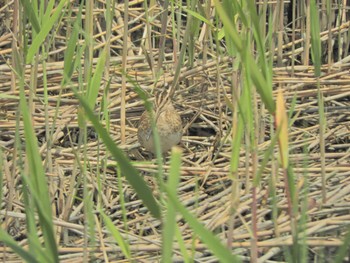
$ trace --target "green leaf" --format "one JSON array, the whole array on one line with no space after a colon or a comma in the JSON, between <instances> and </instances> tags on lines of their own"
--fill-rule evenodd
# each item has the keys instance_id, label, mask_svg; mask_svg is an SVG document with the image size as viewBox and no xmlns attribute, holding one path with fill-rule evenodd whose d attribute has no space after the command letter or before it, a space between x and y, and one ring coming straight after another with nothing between
<instances>
[{"instance_id":1,"label":"green leaf","mask_svg":"<svg viewBox=\"0 0 350 263\"><path fill-rule=\"evenodd\" d=\"M0 241L2 242L9 247L18 255L27 262L30 262L35 263L39 261L31 254L16 243L9 234L5 232L1 227L0 230Z\"/></svg>"},{"instance_id":2,"label":"green leaf","mask_svg":"<svg viewBox=\"0 0 350 263\"><path fill-rule=\"evenodd\" d=\"M225 29L225 38L229 37L233 44L237 50L242 60L245 61L244 65L250 73L249 73L258 93L259 93L263 102L270 113L275 113L275 105L272 94L272 88L267 85L271 82L266 80L265 77L270 77L269 75L265 76L262 73L251 54L250 50L247 50L242 40L242 39L233 23L229 17L229 15L222 5L218 0L214 0L215 6L218 13L224 25Z\"/></svg>"},{"instance_id":3,"label":"green leaf","mask_svg":"<svg viewBox=\"0 0 350 263\"><path fill-rule=\"evenodd\" d=\"M184 7L182 7L184 10L185 11L189 14L201 21L210 26L210 27L214 27L212 23L207 19L200 14Z\"/></svg>"},{"instance_id":4,"label":"green leaf","mask_svg":"<svg viewBox=\"0 0 350 263\"><path fill-rule=\"evenodd\" d=\"M32 6L30 1L28 0L21 0L21 2L23 6L25 14L27 15L30 22L33 28L36 32L37 34L40 30L40 28L39 21L37 15L34 10Z\"/></svg>"},{"instance_id":5,"label":"green leaf","mask_svg":"<svg viewBox=\"0 0 350 263\"><path fill-rule=\"evenodd\" d=\"M82 12L83 0L80 6L78 14L73 26L73 30L68 42L66 50L64 56L64 70L63 85L69 81L73 73L74 69L75 61L77 58L77 56L74 57L76 49L76 44L78 40L79 33L81 29L80 24L81 26L81 14Z\"/></svg>"},{"instance_id":6,"label":"green leaf","mask_svg":"<svg viewBox=\"0 0 350 263\"><path fill-rule=\"evenodd\" d=\"M172 262L172 254L173 242L175 233L176 217L176 212L175 208L171 202L167 202L166 208L166 213L164 222L164 226L162 236L163 241L162 250L162 262ZM172 151L170 168L170 172L167 185L169 190L176 196L179 182L180 178L181 158L181 149L177 147L173 147Z\"/></svg>"},{"instance_id":7,"label":"green leaf","mask_svg":"<svg viewBox=\"0 0 350 263\"><path fill-rule=\"evenodd\" d=\"M272 138L271 142L267 150L265 151L263 159L260 164L260 166L256 175L253 180L253 185L256 187L258 187L260 183L261 177L267 165L269 160L272 158L273 154L274 148L278 140L279 134L281 129L278 129L277 131Z\"/></svg>"},{"instance_id":8,"label":"green leaf","mask_svg":"<svg viewBox=\"0 0 350 263\"><path fill-rule=\"evenodd\" d=\"M52 15L48 20L49 21L43 21L43 26L34 39L31 46L29 47L28 52L26 58L26 63L28 63L29 64L32 60L34 56L38 51L41 45L45 40L45 39L52 28L54 24L62 14L62 10L65 5L68 1L69 0L61 0L59 4Z\"/></svg>"},{"instance_id":9,"label":"green leaf","mask_svg":"<svg viewBox=\"0 0 350 263\"><path fill-rule=\"evenodd\" d=\"M176 210L180 212L184 218L199 237L208 247L213 253L217 258L219 262L231 263L236 262L241 262L239 258L231 253L231 251L225 247L217 237L210 231L203 226L181 203L177 197L169 187L165 185L165 189L168 195L169 200L176 209Z\"/></svg>"},{"instance_id":10,"label":"green leaf","mask_svg":"<svg viewBox=\"0 0 350 263\"><path fill-rule=\"evenodd\" d=\"M85 111L86 116L92 123L95 129L114 158L117 162L123 174L127 180L134 189L139 197L154 217L160 219L160 209L158 205L153 196L151 191L139 173L131 164L130 159L126 157L122 151L118 148L113 140L110 136L107 131L101 124L89 106L86 100L77 94L76 90L73 90L80 102Z\"/></svg>"},{"instance_id":11,"label":"green leaf","mask_svg":"<svg viewBox=\"0 0 350 263\"><path fill-rule=\"evenodd\" d=\"M97 63L97 65L93 76L89 84L89 87L87 93L87 101L90 108L93 109L94 105L95 105L99 90L101 82L103 72L105 68L106 55L108 51L107 51L105 47L102 51Z\"/></svg>"},{"instance_id":12,"label":"green leaf","mask_svg":"<svg viewBox=\"0 0 350 263\"><path fill-rule=\"evenodd\" d=\"M43 17L43 21L44 23L49 20L51 14L55 3L57 1L53 0L50 0L47 5L46 8L45 13ZM43 5L42 5L40 6L45 6Z\"/></svg>"},{"instance_id":13,"label":"green leaf","mask_svg":"<svg viewBox=\"0 0 350 263\"><path fill-rule=\"evenodd\" d=\"M32 197L34 198L35 203L39 216L39 220L44 238L44 243L48 252L47 254L52 262L58 262L58 254L56 240L54 233L52 220L51 207L48 188L41 157L38 146L36 137L32 126L32 122L30 116L30 112L26 102L23 81L20 86L20 105L24 126L24 130L26 149L26 154L28 162L30 176L28 178L28 182Z\"/></svg>"},{"instance_id":14,"label":"green leaf","mask_svg":"<svg viewBox=\"0 0 350 263\"><path fill-rule=\"evenodd\" d=\"M344 262L346 255L349 255L350 239L350 228L348 228L348 231L343 240L343 244L339 247L337 251L336 256L333 262L336 263L340 263Z\"/></svg>"},{"instance_id":15,"label":"green leaf","mask_svg":"<svg viewBox=\"0 0 350 263\"><path fill-rule=\"evenodd\" d=\"M321 48L320 31L319 18L318 11L315 0L311 0L310 3L310 8L311 38L311 53L315 69L315 75L316 77L320 77L321 73Z\"/></svg>"},{"instance_id":16,"label":"green leaf","mask_svg":"<svg viewBox=\"0 0 350 263\"><path fill-rule=\"evenodd\" d=\"M100 212L108 230L112 235L113 237L120 247L122 252L127 259L129 260L131 259L131 255L130 250L128 243L127 244L117 228L108 216L101 210Z\"/></svg>"}]
</instances>

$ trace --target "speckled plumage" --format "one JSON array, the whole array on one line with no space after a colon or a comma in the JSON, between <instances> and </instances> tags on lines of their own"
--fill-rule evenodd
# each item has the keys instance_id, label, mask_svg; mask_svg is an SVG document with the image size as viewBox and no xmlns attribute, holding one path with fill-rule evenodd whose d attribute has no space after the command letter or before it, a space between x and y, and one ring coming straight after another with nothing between
<instances>
[{"instance_id":1,"label":"speckled plumage","mask_svg":"<svg viewBox=\"0 0 350 263\"><path fill-rule=\"evenodd\" d=\"M182 124L180 116L175 109L167 93L165 91L156 95L154 106L153 116L154 116L156 123L160 139L161 149L162 153L164 153L171 149L172 146L177 145L181 141L182 133ZM141 145L148 151L155 153L155 148L152 131L151 118L146 110L141 116L138 128L138 139Z\"/></svg>"}]
</instances>

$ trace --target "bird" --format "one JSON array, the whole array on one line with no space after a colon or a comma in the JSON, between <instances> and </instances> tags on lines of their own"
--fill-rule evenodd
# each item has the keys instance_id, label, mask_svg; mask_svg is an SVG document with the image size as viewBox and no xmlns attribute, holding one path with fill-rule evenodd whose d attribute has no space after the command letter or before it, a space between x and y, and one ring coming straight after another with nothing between
<instances>
[{"instance_id":1,"label":"bird","mask_svg":"<svg viewBox=\"0 0 350 263\"><path fill-rule=\"evenodd\" d=\"M153 106L153 117L158 131L160 142L160 148L163 155L174 146L180 143L182 135L182 123L181 118L179 114L174 107L170 97L168 91L164 89L156 92L154 101ZM141 115L138 127L138 140L141 145L148 151L156 155L156 150L152 128L152 120L150 114L146 109Z\"/></svg>"}]
</instances>

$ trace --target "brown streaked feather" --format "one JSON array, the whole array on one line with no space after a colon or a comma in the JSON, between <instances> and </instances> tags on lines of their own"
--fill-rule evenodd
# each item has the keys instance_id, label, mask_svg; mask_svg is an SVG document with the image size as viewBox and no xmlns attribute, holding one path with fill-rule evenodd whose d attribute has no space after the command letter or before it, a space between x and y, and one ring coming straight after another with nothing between
<instances>
[{"instance_id":1,"label":"brown streaked feather","mask_svg":"<svg viewBox=\"0 0 350 263\"><path fill-rule=\"evenodd\" d=\"M160 92L157 92L155 97L153 113L159 134L160 137L161 147L163 153L169 150L173 146L179 143L181 139L182 133L182 124L181 119L179 115L173 106L168 93L165 89ZM138 139L141 145L149 151L155 154L152 132L152 128L151 119L148 112L145 111L141 116L139 125L138 130Z\"/></svg>"}]
</instances>

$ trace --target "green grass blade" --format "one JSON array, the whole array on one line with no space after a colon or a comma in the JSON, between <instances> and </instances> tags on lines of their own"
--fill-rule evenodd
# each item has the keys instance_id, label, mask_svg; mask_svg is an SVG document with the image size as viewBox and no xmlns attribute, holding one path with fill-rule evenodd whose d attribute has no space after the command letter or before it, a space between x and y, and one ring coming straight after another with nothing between
<instances>
[{"instance_id":1,"label":"green grass blade","mask_svg":"<svg viewBox=\"0 0 350 263\"><path fill-rule=\"evenodd\" d=\"M214 2L219 15L224 25L228 29L224 31L230 38L233 44L239 53L241 57L242 61L246 62L244 65L250 73L251 78L257 90L260 95L263 102L270 113L274 113L275 109L275 105L272 94L272 88L268 86L268 81L266 80L258 66L254 60L249 49L246 49L246 47L241 39L242 39L229 17L229 15L218 0L215 0Z\"/></svg>"},{"instance_id":2,"label":"green grass blade","mask_svg":"<svg viewBox=\"0 0 350 263\"><path fill-rule=\"evenodd\" d=\"M36 32L37 33L39 32L41 28L40 27L38 17L33 8L30 1L28 0L21 0L21 2L23 6L25 14L27 15L30 22L33 28Z\"/></svg>"},{"instance_id":3,"label":"green grass blade","mask_svg":"<svg viewBox=\"0 0 350 263\"><path fill-rule=\"evenodd\" d=\"M103 73L104 69L105 69L105 65L107 50L103 49L98 60L95 72L90 82L89 83L89 87L87 93L87 101L90 108L93 109L94 105L95 105L99 90Z\"/></svg>"},{"instance_id":4,"label":"green grass blade","mask_svg":"<svg viewBox=\"0 0 350 263\"><path fill-rule=\"evenodd\" d=\"M120 247L122 252L125 257L129 260L131 259L131 255L129 246L128 244L124 239L117 228L108 216L101 210L100 212L105 223L106 227L112 235L113 237Z\"/></svg>"},{"instance_id":5,"label":"green grass blade","mask_svg":"<svg viewBox=\"0 0 350 263\"><path fill-rule=\"evenodd\" d=\"M37 193L34 189L36 188L31 180L26 176L21 176L25 186L23 190L24 201L26 209L26 217L28 237L29 242L30 246L30 250L31 254L35 255L39 262L58 262L56 258L51 253L47 253L41 246L41 242L37 233L37 224L35 215L34 211L37 210L39 215L39 220L42 231L46 231L45 233L43 232L45 244L47 244L46 240L49 240L49 246L46 247L50 250L52 245L57 250L54 233L53 231L48 231L49 229L53 229L52 224L52 219L49 218L47 211L43 208L42 201L42 197L39 197ZM51 214L51 210L48 210L50 216Z\"/></svg>"},{"instance_id":6,"label":"green grass blade","mask_svg":"<svg viewBox=\"0 0 350 263\"><path fill-rule=\"evenodd\" d=\"M235 10L239 15L240 20L246 28L252 26L249 24L250 16L249 18L246 14L245 16L246 10L243 10L244 6L241 6L244 4L245 6L245 2L241 2L241 4L239 4L239 1L232 1L233 5L233 6ZM251 15L251 10L247 9L249 10L249 14ZM249 2L248 0L246 3ZM227 1L230 2L230 0Z\"/></svg>"},{"instance_id":7,"label":"green grass blade","mask_svg":"<svg viewBox=\"0 0 350 263\"><path fill-rule=\"evenodd\" d=\"M188 263L193 262L193 261L188 252L185 244L183 235L178 225L176 225L175 228L175 234L177 242L179 246L180 252L181 250L181 255L183 259L183 262Z\"/></svg>"},{"instance_id":8,"label":"green grass blade","mask_svg":"<svg viewBox=\"0 0 350 263\"><path fill-rule=\"evenodd\" d=\"M23 92L21 92L21 110L23 114L24 129L25 133L26 141L26 149L29 166L29 172L31 175L29 179L30 185L30 189L32 197L36 199L35 205L38 211L40 225L44 236L45 246L47 246L48 254L53 261L58 261L58 255L55 236L54 235L51 211L51 207L48 189L47 185L47 181L44 174L44 170L42 165L36 138L32 127L29 115L29 111L25 104L25 100Z\"/></svg>"},{"instance_id":9,"label":"green grass blade","mask_svg":"<svg viewBox=\"0 0 350 263\"><path fill-rule=\"evenodd\" d=\"M161 149L160 140L158 130L155 124L155 121L153 111L153 105L148 99L148 97L145 91L132 79L128 76L126 75L127 78L129 82L133 85L136 92L139 96L144 102L144 105L146 109L150 116L152 125L152 136L153 136L156 153L157 165L158 165L157 182L160 188L161 190L163 186L163 178L162 180L163 172L163 166L162 168L163 163Z\"/></svg>"},{"instance_id":10,"label":"green grass blade","mask_svg":"<svg viewBox=\"0 0 350 263\"><path fill-rule=\"evenodd\" d=\"M55 3L57 1L53 0L50 0L47 4L45 12L43 16L43 21L41 22L45 22L49 20ZM45 5L44 6L44 2L42 2L42 4L40 6L41 9L43 9Z\"/></svg>"},{"instance_id":11,"label":"green grass blade","mask_svg":"<svg viewBox=\"0 0 350 263\"><path fill-rule=\"evenodd\" d=\"M334 263L340 263L345 262L344 260L347 255L349 255L350 241L350 228L348 228L348 231L343 240L343 245L340 246L337 251L336 256L334 260Z\"/></svg>"},{"instance_id":12,"label":"green grass blade","mask_svg":"<svg viewBox=\"0 0 350 263\"><path fill-rule=\"evenodd\" d=\"M183 206L179 200L173 192L167 185L165 189L168 195L169 200L176 209L178 211L179 211L194 231L195 234L204 242L217 258L221 262L229 263L236 262L241 262L239 258L231 253L231 251L225 247L217 237L211 232L207 229L187 210L185 206Z\"/></svg>"},{"instance_id":13,"label":"green grass blade","mask_svg":"<svg viewBox=\"0 0 350 263\"><path fill-rule=\"evenodd\" d=\"M231 29L225 25L223 27L224 37L225 35L225 40L227 47L227 53L231 56L237 56L237 47L234 42L234 38L233 40L230 35L230 32L227 31ZM227 12L231 14L230 18L232 19L231 22L231 23L236 24L237 18L238 17L237 13L238 9L234 8L233 2L236 2L234 1L223 1L223 6L226 11ZM237 30L236 32L233 32L238 34ZM217 37L220 38L220 36Z\"/></svg>"},{"instance_id":14,"label":"green grass blade","mask_svg":"<svg viewBox=\"0 0 350 263\"><path fill-rule=\"evenodd\" d=\"M265 151L264 156L259 168L257 175L254 177L253 182L254 186L259 186L262 175L267 165L269 160L272 158L274 149L279 137L280 129L278 129L276 133L275 133L267 150Z\"/></svg>"},{"instance_id":15,"label":"green grass blade","mask_svg":"<svg viewBox=\"0 0 350 263\"><path fill-rule=\"evenodd\" d=\"M171 202L167 202L167 206L162 236L163 240L162 251L162 262L172 262L172 250L174 237L175 233L176 223L176 211L174 207ZM181 158L181 149L175 146L172 150L170 169L169 177L167 184L169 190L172 191L173 195L176 196L179 182L180 178Z\"/></svg>"},{"instance_id":16,"label":"green grass blade","mask_svg":"<svg viewBox=\"0 0 350 263\"><path fill-rule=\"evenodd\" d=\"M67 48L65 52L64 59L64 69L63 86L68 82L70 81L72 75L75 68L74 65L75 65L75 61L77 58L77 56L74 57L76 49L76 44L78 41L79 33L81 29L81 16L83 4L83 1L81 5L80 5L78 14L73 26L73 30L71 36L70 34L69 40L67 44Z\"/></svg>"},{"instance_id":17,"label":"green grass blade","mask_svg":"<svg viewBox=\"0 0 350 263\"><path fill-rule=\"evenodd\" d=\"M314 65L315 69L315 75L316 77L320 77L321 73L321 44L320 35L319 18L318 11L315 0L311 0L310 3L310 7L311 27L311 52Z\"/></svg>"},{"instance_id":18,"label":"green grass blade","mask_svg":"<svg viewBox=\"0 0 350 263\"><path fill-rule=\"evenodd\" d=\"M200 21L210 26L210 27L214 27L214 25L207 19L203 16L197 12L191 10L185 7L182 7L185 12L186 12Z\"/></svg>"},{"instance_id":19,"label":"green grass blade","mask_svg":"<svg viewBox=\"0 0 350 263\"><path fill-rule=\"evenodd\" d=\"M139 174L137 170L131 165L130 161L124 154L116 145L113 140L110 136L107 131L101 124L98 119L90 108L87 102L74 91L81 104L85 111L86 116L92 123L95 129L114 158L118 163L120 167L123 174L127 180L134 189L139 197L155 218L160 218L160 209L153 196L151 191L143 179Z\"/></svg>"},{"instance_id":20,"label":"green grass blade","mask_svg":"<svg viewBox=\"0 0 350 263\"><path fill-rule=\"evenodd\" d=\"M252 27L255 41L259 56L259 64L264 76L268 83L269 83L273 82L268 80L268 77L272 79L272 75L269 72L269 68L273 68L269 66L265 56L266 48L264 44L264 38L261 33L260 26L260 18L256 11L256 5L255 1L249 0L247 2L248 5L249 15L251 19L253 25ZM264 88L269 89L271 89L271 95L272 93L272 85L268 85Z\"/></svg>"},{"instance_id":21,"label":"green grass blade","mask_svg":"<svg viewBox=\"0 0 350 263\"><path fill-rule=\"evenodd\" d=\"M10 235L1 228L0 229L0 242L2 242L9 247L18 255L27 262L29 262L34 263L39 262L31 253L25 250L14 241Z\"/></svg>"},{"instance_id":22,"label":"green grass blade","mask_svg":"<svg viewBox=\"0 0 350 263\"><path fill-rule=\"evenodd\" d=\"M33 40L32 45L29 47L26 58L26 63L30 63L32 60L34 56L38 51L41 45L45 40L48 34L52 28L54 24L59 18L62 14L62 10L67 2L69 1L65 0L61 0L51 17L50 17L48 21L44 21L43 25L41 29Z\"/></svg>"}]
</instances>

